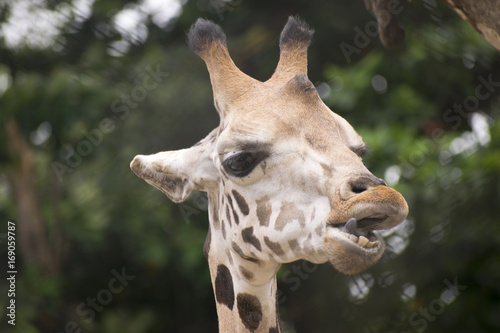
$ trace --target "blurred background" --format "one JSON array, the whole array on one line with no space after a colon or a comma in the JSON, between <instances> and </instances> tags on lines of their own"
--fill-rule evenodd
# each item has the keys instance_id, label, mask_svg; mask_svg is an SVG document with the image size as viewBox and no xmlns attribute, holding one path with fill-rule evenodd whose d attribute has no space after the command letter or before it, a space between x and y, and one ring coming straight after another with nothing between
<instances>
[{"instance_id":1,"label":"blurred background","mask_svg":"<svg viewBox=\"0 0 500 333\"><path fill-rule=\"evenodd\" d=\"M2 0L0 4L0 250L2 254L0 289L0 331L29 333L94 332L110 333L175 332L217 332L217 319L208 266L201 250L208 228L206 195L197 192L179 206L129 171L129 163L135 155L190 147L218 125L208 73L202 60L187 48L186 33L198 17L210 18L225 30L231 55L241 70L262 81L270 77L279 59L278 37L289 15L299 15L316 31L309 53L309 76L327 105L350 122L369 144L371 153L364 159L370 170L405 195L411 210L406 222L385 234L388 249L379 263L360 275L344 276L330 266L299 262L283 266L279 273L279 301L283 332L500 332L500 54L469 25L440 1L401 1L398 7L400 23L407 33L404 41L394 48L385 49L376 33L374 16L366 10L363 1L319 0L315 1L171 0L105 1L83 0L66 1ZM7 324L7 221L16 224L16 326Z\"/></svg>"}]
</instances>

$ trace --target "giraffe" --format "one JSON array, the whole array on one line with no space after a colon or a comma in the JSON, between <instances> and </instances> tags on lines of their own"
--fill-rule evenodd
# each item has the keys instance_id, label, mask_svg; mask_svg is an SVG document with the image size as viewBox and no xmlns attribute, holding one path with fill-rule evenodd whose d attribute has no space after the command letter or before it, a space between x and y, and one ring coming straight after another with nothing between
<instances>
[{"instance_id":1,"label":"giraffe","mask_svg":"<svg viewBox=\"0 0 500 333\"><path fill-rule=\"evenodd\" d=\"M375 230L389 229L401 223L408 215L408 206L401 194L390 188L366 168L361 158L367 149L366 144L347 121L329 109L322 101L307 74L307 50L314 32L298 18L290 16L280 36L280 58L274 74L265 83L254 79L238 69L228 53L225 34L219 26L205 19L198 19L188 32L188 44L205 62L209 72L215 105L220 118L220 125L192 148L136 156L130 164L135 174L163 192L174 202L183 202L193 190L207 192L209 203L209 227L203 250L208 261L216 303L220 332L281 332L278 313L276 274L282 264L304 259L316 264L329 262L339 271L346 274L357 274L373 264L384 254L385 242Z\"/></svg>"}]
</instances>

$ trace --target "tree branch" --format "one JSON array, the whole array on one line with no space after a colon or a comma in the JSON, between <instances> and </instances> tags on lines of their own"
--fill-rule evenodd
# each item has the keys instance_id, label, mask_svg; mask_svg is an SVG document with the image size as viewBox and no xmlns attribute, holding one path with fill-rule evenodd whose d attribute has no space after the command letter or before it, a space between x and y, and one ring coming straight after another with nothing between
<instances>
[{"instance_id":1,"label":"tree branch","mask_svg":"<svg viewBox=\"0 0 500 333\"><path fill-rule=\"evenodd\" d=\"M394 7L395 2L392 0L365 0L365 6L367 10L374 13L378 24L379 37L384 47L391 48L400 43L405 37L405 33L399 24L397 16L390 6Z\"/></svg>"},{"instance_id":2,"label":"tree branch","mask_svg":"<svg viewBox=\"0 0 500 333\"><path fill-rule=\"evenodd\" d=\"M456 12L467 22L473 27L493 46L500 51L500 0L443 0L446 4Z\"/></svg>"}]
</instances>

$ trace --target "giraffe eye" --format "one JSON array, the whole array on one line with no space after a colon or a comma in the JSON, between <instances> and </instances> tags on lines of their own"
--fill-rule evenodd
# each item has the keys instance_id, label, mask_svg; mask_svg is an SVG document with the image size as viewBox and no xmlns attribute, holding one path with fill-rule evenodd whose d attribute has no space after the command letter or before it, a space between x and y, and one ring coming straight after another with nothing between
<instances>
[{"instance_id":1,"label":"giraffe eye","mask_svg":"<svg viewBox=\"0 0 500 333\"><path fill-rule=\"evenodd\" d=\"M242 152L244 153L239 153L231 156L225 160L222 164L226 172L234 176L239 177L243 177L249 174L262 159L256 154L247 152Z\"/></svg>"}]
</instances>

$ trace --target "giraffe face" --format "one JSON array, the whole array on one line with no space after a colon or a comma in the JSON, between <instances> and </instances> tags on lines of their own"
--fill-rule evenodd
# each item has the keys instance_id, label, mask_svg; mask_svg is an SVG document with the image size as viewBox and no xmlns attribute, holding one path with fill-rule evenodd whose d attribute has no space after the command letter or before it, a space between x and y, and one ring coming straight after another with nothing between
<instances>
[{"instance_id":1,"label":"giraffe face","mask_svg":"<svg viewBox=\"0 0 500 333\"><path fill-rule=\"evenodd\" d=\"M400 194L386 186L384 182L371 174L364 165L361 158L367 149L365 143L346 120L331 111L320 99L315 90L304 96L303 86L314 87L305 77L299 75L282 87L268 89L269 96L255 95L250 97L251 105L243 105L222 126L214 146L213 161L221 180L219 190L218 215L229 239L228 244L237 243L244 256L263 261L271 259L281 263L304 259L318 263L329 261L340 271L351 274L363 270L378 260L384 251L384 242L373 230L390 228L402 222L408 213L406 202ZM287 85L300 88L292 91L286 91Z\"/></svg>"},{"instance_id":2,"label":"giraffe face","mask_svg":"<svg viewBox=\"0 0 500 333\"><path fill-rule=\"evenodd\" d=\"M132 170L140 177L161 190L175 202L183 201L193 189L208 192L210 204L211 235L210 242L219 248L218 255L229 252L230 260L239 260L241 277L258 284L252 271L267 265L278 268L280 263L304 259L317 263L329 261L336 269L347 274L355 274L375 263L384 253L384 241L374 231L393 227L403 221L408 212L408 207L403 197L369 172L360 159L366 149L365 143L345 119L334 113L322 102L314 87L305 74L305 51L312 33L297 21L289 22L283 31L280 42L281 54L277 70L271 79L265 82L256 81L238 70L228 55L223 33L212 24L204 21L190 32L190 45L207 63L214 91L214 99L221 118L220 126L192 148L146 156L138 155L131 163ZM272 268L269 275L276 273Z\"/></svg>"}]
</instances>

